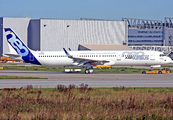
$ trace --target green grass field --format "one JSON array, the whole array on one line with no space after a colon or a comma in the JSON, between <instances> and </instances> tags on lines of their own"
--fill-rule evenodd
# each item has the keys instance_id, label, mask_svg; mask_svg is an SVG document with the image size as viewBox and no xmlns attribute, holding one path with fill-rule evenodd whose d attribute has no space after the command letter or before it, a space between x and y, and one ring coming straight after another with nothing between
<instances>
[{"instance_id":1,"label":"green grass field","mask_svg":"<svg viewBox=\"0 0 173 120\"><path fill-rule=\"evenodd\" d=\"M60 67L55 67L39 66L33 66L29 67L21 66L6 66L2 68L5 70L26 70L30 71L28 70L32 71L30 70L35 71L49 71L60 72L64 72L65 69L79 69L83 70L80 72L84 72L85 70L85 68L80 67L76 68L78 67L64 67L66 68ZM94 72L100 72L115 73L142 73L142 71L150 70L150 69L134 68L123 67L119 68L114 67L110 69L106 68L101 69L99 68L94 68ZM170 71L173 72L173 70Z\"/></svg>"},{"instance_id":2,"label":"green grass field","mask_svg":"<svg viewBox=\"0 0 173 120\"><path fill-rule=\"evenodd\" d=\"M19 76L10 76L2 75L4 76L0 76L0 79L48 79L46 78L37 77L33 77Z\"/></svg>"},{"instance_id":3,"label":"green grass field","mask_svg":"<svg viewBox=\"0 0 173 120\"><path fill-rule=\"evenodd\" d=\"M89 88L87 85L83 84L77 87L73 85L65 86L59 85L55 88L47 89L43 89L39 88L35 89L30 85L20 89L12 88L7 88L1 89L0 94L0 119L10 119L43 120L48 120L46 119L55 120L55 119L62 120L104 120L123 119L129 120L136 119L140 120L149 119L162 119L169 120L173 119L173 88L127 88L123 87L119 88L97 88Z\"/></svg>"},{"instance_id":4,"label":"green grass field","mask_svg":"<svg viewBox=\"0 0 173 120\"><path fill-rule=\"evenodd\" d=\"M54 67L38 66L33 66L29 67L21 66L14 66L10 67L6 66L2 68L5 70L27 70L42 71L53 71L60 72L64 72L64 70L66 68L61 67ZM104 68L105 69L94 68L94 72L109 72L122 73L127 73L125 72L130 73L136 72L137 73L141 73L142 71L149 70L149 69L133 68L121 67L123 68L112 68L110 69L106 68L108 69ZM66 69L70 68L74 69L77 67L65 67L67 68ZM84 72L85 70L85 68L79 68L83 70L80 72Z\"/></svg>"}]
</instances>

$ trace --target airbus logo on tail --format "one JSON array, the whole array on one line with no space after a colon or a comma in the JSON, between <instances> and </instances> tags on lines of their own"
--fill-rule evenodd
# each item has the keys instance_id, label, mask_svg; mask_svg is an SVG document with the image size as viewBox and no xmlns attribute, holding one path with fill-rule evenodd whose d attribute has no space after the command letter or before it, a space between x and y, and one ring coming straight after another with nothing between
<instances>
[{"instance_id":1,"label":"airbus logo on tail","mask_svg":"<svg viewBox=\"0 0 173 120\"><path fill-rule=\"evenodd\" d=\"M11 45L17 52L19 54L23 56L27 56L29 52L28 50L16 36L13 32L9 31L6 31L7 39L9 43L10 45L11 43Z\"/></svg>"}]
</instances>

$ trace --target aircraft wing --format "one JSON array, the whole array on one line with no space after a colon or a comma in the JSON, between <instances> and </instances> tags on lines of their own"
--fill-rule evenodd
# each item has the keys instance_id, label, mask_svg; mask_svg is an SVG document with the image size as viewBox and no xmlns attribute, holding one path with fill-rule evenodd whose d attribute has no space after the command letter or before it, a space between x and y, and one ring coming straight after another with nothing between
<instances>
[{"instance_id":1,"label":"aircraft wing","mask_svg":"<svg viewBox=\"0 0 173 120\"><path fill-rule=\"evenodd\" d=\"M104 65L104 63L108 63L110 61L104 60L96 60L92 59L80 58L71 56L65 49L64 47L63 49L64 51L69 58L73 59L74 63L77 63L78 66L84 66L89 64L94 66L99 65Z\"/></svg>"},{"instance_id":2,"label":"aircraft wing","mask_svg":"<svg viewBox=\"0 0 173 120\"><path fill-rule=\"evenodd\" d=\"M4 53L3 56L17 60L22 61L24 61L22 59L22 55L11 53Z\"/></svg>"}]
</instances>

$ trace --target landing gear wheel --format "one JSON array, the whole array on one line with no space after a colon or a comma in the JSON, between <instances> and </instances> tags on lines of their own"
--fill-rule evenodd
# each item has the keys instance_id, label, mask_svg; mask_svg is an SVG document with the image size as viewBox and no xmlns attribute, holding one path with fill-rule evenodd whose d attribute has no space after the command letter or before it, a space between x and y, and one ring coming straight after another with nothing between
<instances>
[{"instance_id":1,"label":"landing gear wheel","mask_svg":"<svg viewBox=\"0 0 173 120\"><path fill-rule=\"evenodd\" d=\"M91 72L89 70L85 70L86 75L87 74Z\"/></svg>"},{"instance_id":2,"label":"landing gear wheel","mask_svg":"<svg viewBox=\"0 0 173 120\"><path fill-rule=\"evenodd\" d=\"M89 73L92 73L93 71L93 69L89 69Z\"/></svg>"}]
</instances>

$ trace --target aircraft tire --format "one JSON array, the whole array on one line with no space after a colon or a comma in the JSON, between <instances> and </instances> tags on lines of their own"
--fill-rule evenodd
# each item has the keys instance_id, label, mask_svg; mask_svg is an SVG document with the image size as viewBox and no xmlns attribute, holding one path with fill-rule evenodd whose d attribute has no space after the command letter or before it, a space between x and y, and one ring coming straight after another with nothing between
<instances>
[{"instance_id":1,"label":"aircraft tire","mask_svg":"<svg viewBox=\"0 0 173 120\"><path fill-rule=\"evenodd\" d=\"M89 69L89 73L92 73L93 71L93 69Z\"/></svg>"},{"instance_id":2,"label":"aircraft tire","mask_svg":"<svg viewBox=\"0 0 173 120\"><path fill-rule=\"evenodd\" d=\"M90 73L89 70L85 70L85 73L88 74Z\"/></svg>"}]
</instances>

